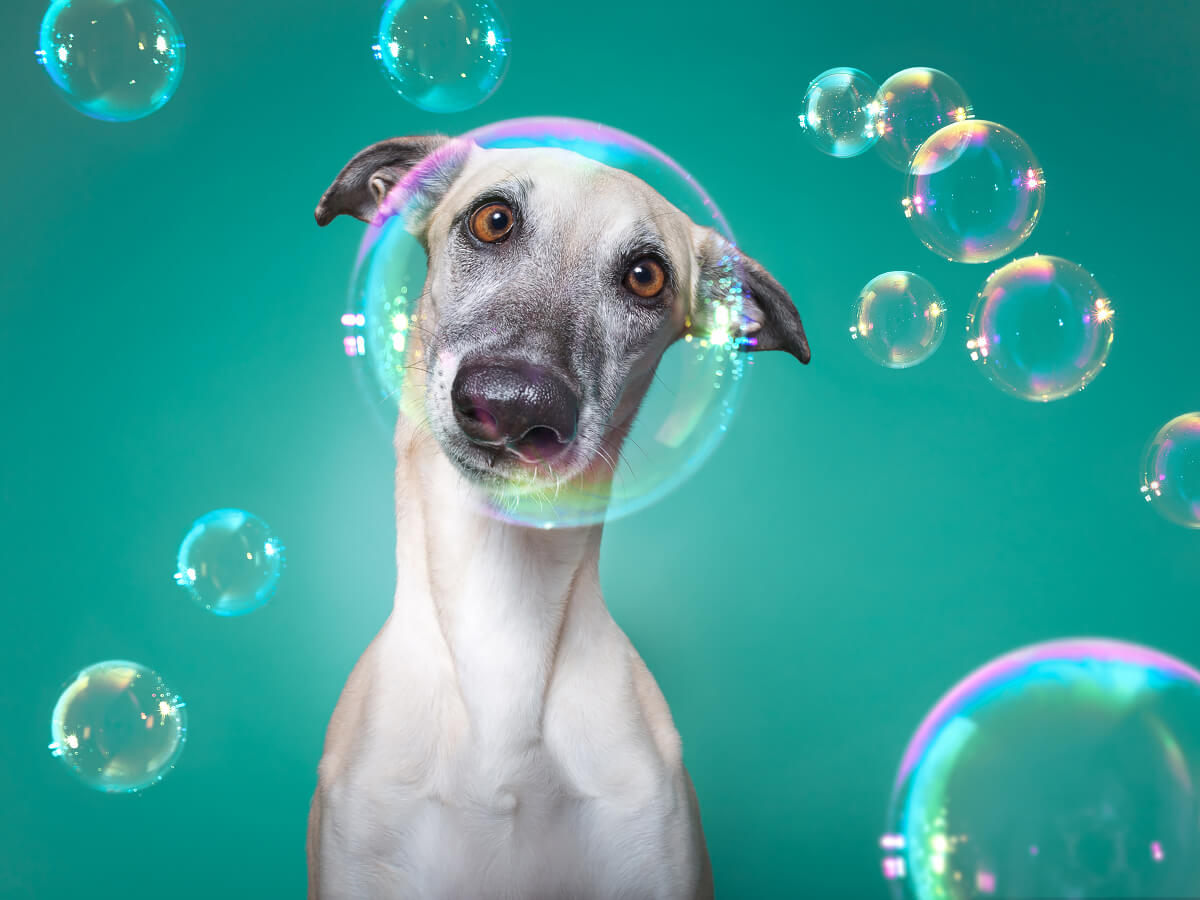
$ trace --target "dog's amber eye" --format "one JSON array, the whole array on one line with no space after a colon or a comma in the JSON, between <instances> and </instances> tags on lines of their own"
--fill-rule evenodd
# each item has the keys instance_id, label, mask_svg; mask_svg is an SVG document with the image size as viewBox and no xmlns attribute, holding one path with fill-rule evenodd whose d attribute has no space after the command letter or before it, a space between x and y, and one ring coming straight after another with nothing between
<instances>
[{"instance_id":1,"label":"dog's amber eye","mask_svg":"<svg viewBox=\"0 0 1200 900\"><path fill-rule=\"evenodd\" d=\"M645 299L653 298L661 292L666 283L666 274L662 265L652 258L648 257L639 260L631 267L625 277L624 283L628 290Z\"/></svg>"},{"instance_id":2,"label":"dog's amber eye","mask_svg":"<svg viewBox=\"0 0 1200 900\"><path fill-rule=\"evenodd\" d=\"M490 243L497 243L509 235L514 223L514 215L510 206L502 202L491 202L482 206L471 215L469 225L471 231L478 240Z\"/></svg>"}]
</instances>

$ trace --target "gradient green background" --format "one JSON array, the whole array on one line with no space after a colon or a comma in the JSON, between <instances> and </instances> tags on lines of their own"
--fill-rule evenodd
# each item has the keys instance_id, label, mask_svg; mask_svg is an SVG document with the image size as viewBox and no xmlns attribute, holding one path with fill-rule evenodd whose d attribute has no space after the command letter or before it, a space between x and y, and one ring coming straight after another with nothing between
<instances>
[{"instance_id":1,"label":"gradient green background","mask_svg":"<svg viewBox=\"0 0 1200 900\"><path fill-rule=\"evenodd\" d=\"M514 50L508 79L482 108L449 117L420 112L391 93L368 49L378 6L367 0L177 0L172 5L189 47L179 94L151 118L121 126L89 120L65 105L32 57L43 4L8 0L0 13L0 71L6 127L0 146L0 428L0 573L0 897L99 898L301 897L305 820L325 725L346 674L389 611L394 574L390 447L366 412L341 345L345 282L362 227L346 219L321 232L311 219L318 196L353 151L386 135L465 129L501 118L547 113L595 119L638 134L682 162L715 196L744 245L794 293L814 349L812 366L760 354L740 417L701 475L651 510L608 527L601 569L610 607L650 665L671 704L700 797L721 898L883 897L877 849L891 777L908 736L943 691L986 659L1026 642L1082 633L1128 638L1200 662L1200 536L1160 520L1138 497L1138 465L1144 442L1167 418L1200 407L1196 226L1200 13L1194 3L843 2L827 4L507 0ZM990 267L943 263L916 241L900 213L901 178L875 156L833 161L805 145L794 120L806 81L829 66L851 64L882 78L911 64L942 67L966 86L978 115L1010 125L1036 150L1049 181L1044 220L1021 251L1055 253L1089 267L1114 298L1116 339L1108 367L1085 393L1044 406L1007 397L974 371L962 348L961 319ZM46 752L50 711L64 680L83 665L117 656L159 668L190 703L190 739L176 771L142 796L102 796L79 787ZM228 505L261 514L287 543L289 563L274 601L248 618L223 621L200 612L172 583L175 548L195 516ZM943 348L922 367L892 372L870 364L847 338L848 306L870 276L900 267L928 276L948 299L951 327Z\"/></svg>"}]
</instances>

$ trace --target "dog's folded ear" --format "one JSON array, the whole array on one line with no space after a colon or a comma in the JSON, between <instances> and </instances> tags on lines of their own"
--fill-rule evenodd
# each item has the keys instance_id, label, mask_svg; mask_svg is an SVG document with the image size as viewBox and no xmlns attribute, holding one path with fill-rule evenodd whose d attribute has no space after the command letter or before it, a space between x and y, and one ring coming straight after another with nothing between
<instances>
[{"instance_id":1,"label":"dog's folded ear","mask_svg":"<svg viewBox=\"0 0 1200 900\"><path fill-rule=\"evenodd\" d=\"M425 135L393 138L376 143L360 151L348 162L323 195L316 209L315 215L318 225L324 226L340 214L347 214L369 223L373 221L392 188L420 162L451 143L451 138L438 135Z\"/></svg>"},{"instance_id":2,"label":"dog's folded ear","mask_svg":"<svg viewBox=\"0 0 1200 900\"><path fill-rule=\"evenodd\" d=\"M710 285L726 283L731 279L741 282L742 298L741 349L746 351L783 350L806 365L812 356L800 316L787 291L758 261L742 253L712 229L701 229L699 240L700 281L702 293Z\"/></svg>"}]
</instances>

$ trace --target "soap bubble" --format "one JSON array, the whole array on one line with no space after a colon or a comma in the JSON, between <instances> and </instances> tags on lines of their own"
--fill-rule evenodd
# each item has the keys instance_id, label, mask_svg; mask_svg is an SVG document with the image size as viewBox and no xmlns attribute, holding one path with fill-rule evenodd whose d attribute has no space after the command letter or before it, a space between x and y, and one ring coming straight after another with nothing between
<instances>
[{"instance_id":1,"label":"soap bubble","mask_svg":"<svg viewBox=\"0 0 1200 900\"><path fill-rule=\"evenodd\" d=\"M1054 256L1036 255L1012 261L990 275L967 317L968 351L983 373L1002 390L1026 399L1048 401L1065 397L1086 387L1104 367L1113 341L1113 309L1107 296L1095 279L1075 263Z\"/></svg>"},{"instance_id":2,"label":"soap bubble","mask_svg":"<svg viewBox=\"0 0 1200 900\"><path fill-rule=\"evenodd\" d=\"M904 368L916 365L931 356L945 337L945 305L932 284L914 272L894 271L875 276L862 290L851 312L850 334L864 354L873 361L890 368Z\"/></svg>"},{"instance_id":3,"label":"soap bubble","mask_svg":"<svg viewBox=\"0 0 1200 900\"><path fill-rule=\"evenodd\" d=\"M1141 494L1158 512L1171 521L1189 528L1200 528L1200 412L1192 412L1178 416L1167 423L1154 435L1145 452L1142 465Z\"/></svg>"},{"instance_id":4,"label":"soap bubble","mask_svg":"<svg viewBox=\"0 0 1200 900\"><path fill-rule=\"evenodd\" d=\"M881 135L876 145L886 162L894 168L905 171L922 143L935 132L947 125L972 118L973 111L966 93L952 77L936 69L926 68L910 68L894 74L881 85L878 95L881 111L880 127Z\"/></svg>"},{"instance_id":5,"label":"soap bubble","mask_svg":"<svg viewBox=\"0 0 1200 900\"><path fill-rule=\"evenodd\" d=\"M636 137L596 123L560 118L534 118L505 121L470 132L434 153L392 189L381 216L367 229L351 282L349 310L342 316L344 352L356 362L372 404L388 428L394 428L398 409L416 424L426 422L422 334L433 325L420 301L426 286L427 263L423 246L410 232L410 216L423 214L422 190L435 168L472 145L487 152L521 150L555 153L554 165L577 169L585 176L607 165L644 181L697 224L711 227L727 241L728 252L702 278L700 318L680 323L685 333L665 351L613 469L600 459L582 475L550 486L542 480L507 484L481 492L489 514L507 521L542 528L573 526L617 518L650 505L686 481L712 453L738 405L749 356L739 350L746 338L741 337L742 267L729 227L708 195L678 164Z\"/></svg>"},{"instance_id":6,"label":"soap bubble","mask_svg":"<svg viewBox=\"0 0 1200 900\"><path fill-rule=\"evenodd\" d=\"M136 120L157 111L174 95L183 73L186 45L171 12L159 0L56 0L48 8L41 22L37 58L68 102L78 110L93 118L117 122Z\"/></svg>"},{"instance_id":7,"label":"soap bubble","mask_svg":"<svg viewBox=\"0 0 1200 900\"><path fill-rule=\"evenodd\" d=\"M906 196L901 203L917 237L930 249L949 260L972 263L992 261L1013 251L1030 235L1036 224L1045 199L1045 177L1027 144L1019 136L1002 125L982 120L967 120L941 128L920 146L910 166Z\"/></svg>"},{"instance_id":8,"label":"soap bubble","mask_svg":"<svg viewBox=\"0 0 1200 900\"><path fill-rule=\"evenodd\" d=\"M196 520L180 546L175 578L204 609L220 616L237 616L251 612L265 604L273 594L284 564L283 547L264 522L250 513L235 509L218 509Z\"/></svg>"},{"instance_id":9,"label":"soap bubble","mask_svg":"<svg viewBox=\"0 0 1200 900\"><path fill-rule=\"evenodd\" d=\"M803 98L803 110L798 117L800 126L811 143L821 151L835 157L851 157L859 155L871 147L879 137L879 121L880 105L877 97L878 85L865 73L852 67L830 69L817 76L810 84Z\"/></svg>"},{"instance_id":10,"label":"soap bubble","mask_svg":"<svg viewBox=\"0 0 1200 900\"><path fill-rule=\"evenodd\" d=\"M1200 782L1200 672L1174 658L1146 647L1110 640L1080 639L1049 642L1016 651L983 666L952 689L924 719L905 751L892 794L886 833L881 841L884 873L900 900L966 900L970 898L1160 898L1194 896L1200 881L1200 809L1195 788Z\"/></svg>"},{"instance_id":11,"label":"soap bubble","mask_svg":"<svg viewBox=\"0 0 1200 900\"><path fill-rule=\"evenodd\" d=\"M387 78L400 95L419 108L436 113L460 112L483 103L498 87L508 68L510 38L499 8L490 0L391 0L384 7L373 52Z\"/></svg>"},{"instance_id":12,"label":"soap bubble","mask_svg":"<svg viewBox=\"0 0 1200 900\"><path fill-rule=\"evenodd\" d=\"M135 792L159 782L174 765L182 751L187 731L186 705L156 672L134 662L114 659L89 666L78 673L62 693L52 712L50 750L85 786L107 793Z\"/></svg>"}]
</instances>

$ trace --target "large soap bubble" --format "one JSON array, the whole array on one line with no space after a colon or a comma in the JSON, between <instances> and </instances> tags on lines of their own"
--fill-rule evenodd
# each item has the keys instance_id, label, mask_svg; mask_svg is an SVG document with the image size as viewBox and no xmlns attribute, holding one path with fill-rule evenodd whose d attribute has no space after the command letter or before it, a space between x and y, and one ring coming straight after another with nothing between
<instances>
[{"instance_id":1,"label":"large soap bubble","mask_svg":"<svg viewBox=\"0 0 1200 900\"><path fill-rule=\"evenodd\" d=\"M1045 178L1029 146L1007 127L983 120L970 120L951 124L935 133L920 146L911 164L903 210L919 239L930 249L949 260L972 263L992 261L1015 250L1033 232L1045 200Z\"/></svg>"},{"instance_id":2,"label":"large soap bubble","mask_svg":"<svg viewBox=\"0 0 1200 900\"><path fill-rule=\"evenodd\" d=\"M949 124L966 120L973 116L972 106L964 90L952 77L937 69L917 67L903 70L891 76L881 85L878 95L880 111L880 138L875 146L888 165L905 172L921 144L935 132Z\"/></svg>"},{"instance_id":3,"label":"large soap bubble","mask_svg":"<svg viewBox=\"0 0 1200 900\"><path fill-rule=\"evenodd\" d=\"M468 133L434 154L395 187L362 243L351 289L349 311L343 316L345 353L359 362L372 403L391 427L399 406L416 422L425 422L423 335L431 323L420 299L428 284L425 249L409 230L412 217L426 214L420 188L433 178L432 169L471 146L490 151L534 150L554 152L554 166L576 167L583 177L593 177L604 165L628 173L646 183L698 225L711 228L722 251L698 277L698 307L680 326L681 336L666 351L623 445L622 459L601 458L582 476L548 485L544 479L495 487L487 494L489 513L507 520L545 528L585 524L621 516L651 504L687 480L713 452L738 404L748 358L739 350L756 339L742 337L742 267L730 229L713 202L693 178L663 153L627 133L594 123L560 117L509 120Z\"/></svg>"},{"instance_id":4,"label":"large soap bubble","mask_svg":"<svg viewBox=\"0 0 1200 900\"><path fill-rule=\"evenodd\" d=\"M1047 401L1063 398L1086 387L1104 369L1113 339L1113 306L1094 278L1075 263L1054 256L1036 255L1011 261L989 277L969 312L966 345L971 357L991 382L1006 392L1028 400Z\"/></svg>"},{"instance_id":5,"label":"large soap bubble","mask_svg":"<svg viewBox=\"0 0 1200 900\"><path fill-rule=\"evenodd\" d=\"M191 597L206 610L220 616L244 615L264 605L274 592L284 565L284 547L261 519L245 511L236 509L218 509L203 516L194 522L179 548L175 581L186 589Z\"/></svg>"},{"instance_id":6,"label":"large soap bubble","mask_svg":"<svg viewBox=\"0 0 1200 900\"><path fill-rule=\"evenodd\" d=\"M62 693L52 713L50 751L83 784L98 791L112 793L139 791L160 781L173 766L183 749L187 730L186 704L155 672L133 661L111 660L89 666L78 673Z\"/></svg>"},{"instance_id":7,"label":"large soap bubble","mask_svg":"<svg viewBox=\"0 0 1200 900\"><path fill-rule=\"evenodd\" d=\"M977 670L949 692L925 718L906 749L894 786L882 848L884 872L898 900L975 900L981 898L1159 898L1196 896L1200 875L1200 672L1179 660L1149 648L1111 640L1060 640L1015 651Z\"/></svg>"},{"instance_id":8,"label":"large soap bubble","mask_svg":"<svg viewBox=\"0 0 1200 900\"><path fill-rule=\"evenodd\" d=\"M389 81L401 96L422 109L437 113L451 113L466 110L483 102L497 89L508 68L510 38L500 10L491 0L390 0L384 7L373 52Z\"/></svg>"},{"instance_id":9,"label":"large soap bubble","mask_svg":"<svg viewBox=\"0 0 1200 900\"><path fill-rule=\"evenodd\" d=\"M934 353L944 339L946 328L945 304L929 281L912 272L894 271L878 275L865 285L852 308L850 330L851 337L868 358L888 368L907 368L921 363Z\"/></svg>"},{"instance_id":10,"label":"large soap bubble","mask_svg":"<svg viewBox=\"0 0 1200 900\"><path fill-rule=\"evenodd\" d=\"M849 67L829 69L817 76L809 85L804 96L798 121L808 140L818 149L834 157L851 157L859 155L871 147L879 137L880 125L879 118L880 104L877 98L878 86L865 72Z\"/></svg>"},{"instance_id":11,"label":"large soap bubble","mask_svg":"<svg viewBox=\"0 0 1200 900\"><path fill-rule=\"evenodd\" d=\"M1190 528L1200 528L1200 412L1190 412L1174 418L1157 431L1149 443L1143 456L1141 494L1159 513L1172 522Z\"/></svg>"},{"instance_id":12,"label":"large soap bubble","mask_svg":"<svg viewBox=\"0 0 1200 900\"><path fill-rule=\"evenodd\" d=\"M119 122L140 119L158 110L174 95L183 73L186 45L171 12L158 0L56 0L48 7L41 24L37 58L67 101L78 110L96 119Z\"/></svg>"}]
</instances>

